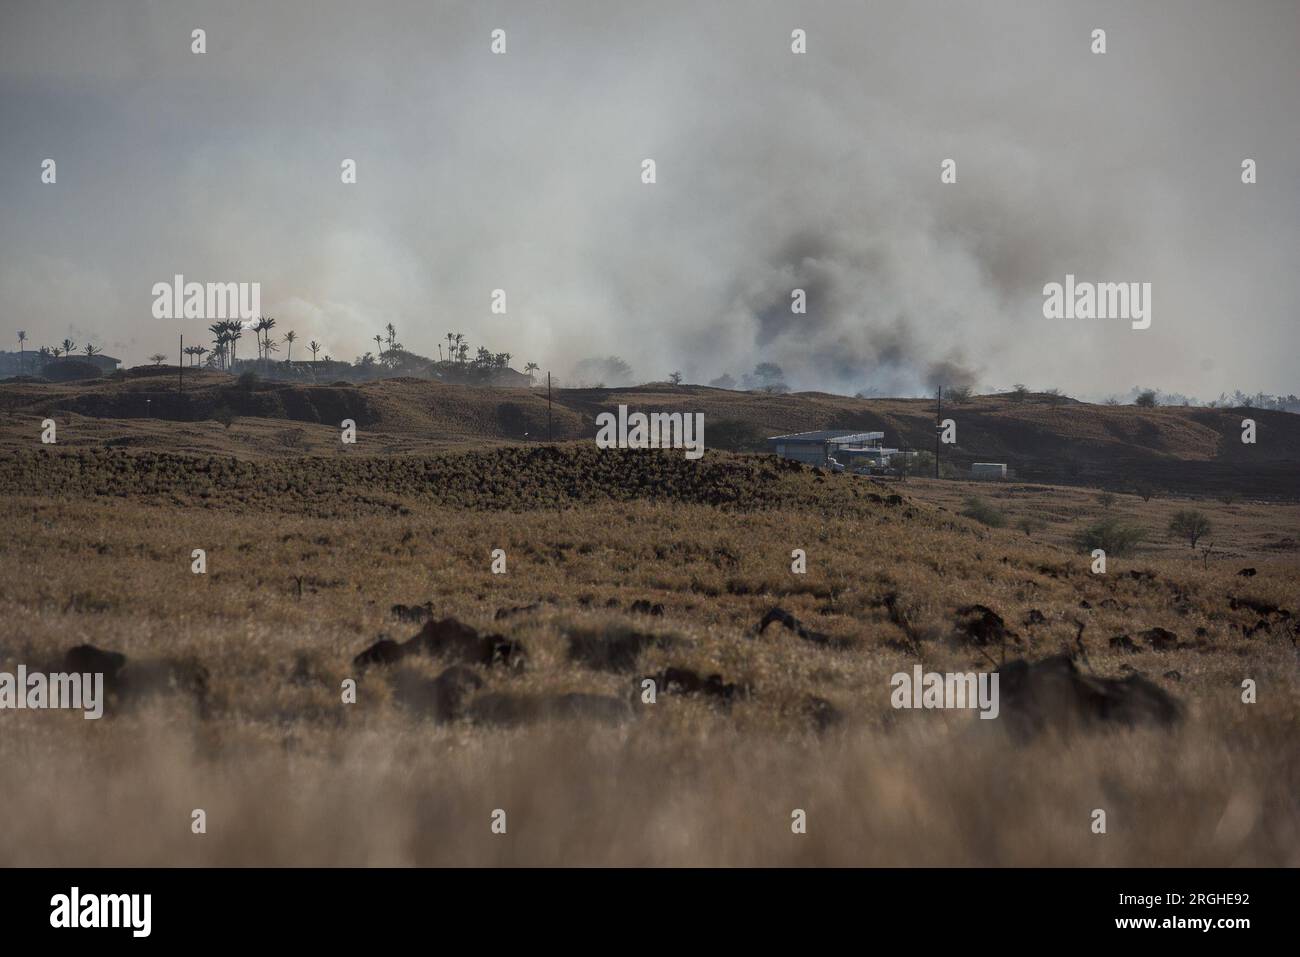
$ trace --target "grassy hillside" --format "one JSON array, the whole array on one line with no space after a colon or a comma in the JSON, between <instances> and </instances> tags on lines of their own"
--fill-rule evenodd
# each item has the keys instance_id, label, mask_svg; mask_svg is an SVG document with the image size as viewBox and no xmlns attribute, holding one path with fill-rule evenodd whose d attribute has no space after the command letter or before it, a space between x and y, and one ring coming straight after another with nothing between
<instances>
[{"instance_id":1,"label":"grassy hillside","mask_svg":"<svg viewBox=\"0 0 1300 957\"><path fill-rule=\"evenodd\" d=\"M267 383L244 389L225 373L191 371L179 395L174 369L86 383L59 384L26 382L0 385L1 442L10 447L30 444L42 417L52 416L66 426L61 442L69 446L118 446L250 456L346 453L337 440L337 425L347 417L362 430L358 450L380 454L422 452L465 444L539 441L548 435L548 407L544 391L445 385L418 379L396 379L360 385L290 385ZM1004 462L1023 480L1131 489L1144 485L1179 493L1216 495L1226 489L1256 498L1295 498L1300 491L1300 416L1269 410L1101 406L1031 395L1019 403L1008 397L983 397L944 405L943 416L957 422L957 444L942 448L943 460L962 470L974 461ZM624 403L634 409L704 412L707 446L761 452L765 436L814 429L883 430L888 445L933 450L936 412L934 400L860 399L814 393L775 396L691 386L652 385L625 389L555 390L550 409L550 433L559 441L593 437L596 415ZM1241 443L1241 422L1248 417L1257 421L1257 443ZM235 416L229 429L215 421Z\"/></svg>"},{"instance_id":2,"label":"grassy hillside","mask_svg":"<svg viewBox=\"0 0 1300 957\"><path fill-rule=\"evenodd\" d=\"M694 464L675 454L598 453L587 442L555 448L505 448L444 455L207 457L109 449L25 449L1 462L0 668L54 662L74 644L123 652L143 691L122 694L103 722L65 713L9 712L0 741L0 819L26 822L4 845L2 864L775 864L1300 864L1294 602L1300 583L1295 551L1270 552L1260 529L1296 521L1294 506L1251 505L1255 528L1209 558L1175 546L1115 559L1104 577L1088 572L1089 556L1060 542L1086 507L1073 491L1039 487L996 502L1050 524L1032 536L958 515L954 483L885 484L713 451ZM1054 731L1025 741L969 712L899 711L890 706L890 676L898 671L988 669L1017 658L1037 661L1070 652L1088 682L1141 677L1186 710L1179 726ZM519 668L437 652L386 665L358 665L357 655L381 639L403 642L425 632L410 615L433 612L519 649ZM775 605L795 616L801 628L757 625ZM206 808L210 832L200 841L188 832L191 808ZM1092 808L1108 809L1111 833L1099 840L1088 828ZM488 833L492 808L509 811L509 840ZM790 835L791 809L808 812L807 837ZM1240 702L1243 677L1259 682L1259 703ZM663 693L648 705L641 683L653 675ZM343 680L357 680L357 704L342 703ZM193 549L205 550L206 572L192 572ZM792 550L806 552L806 573L792 570ZM437 691L454 679L459 689L449 704Z\"/></svg>"}]
</instances>

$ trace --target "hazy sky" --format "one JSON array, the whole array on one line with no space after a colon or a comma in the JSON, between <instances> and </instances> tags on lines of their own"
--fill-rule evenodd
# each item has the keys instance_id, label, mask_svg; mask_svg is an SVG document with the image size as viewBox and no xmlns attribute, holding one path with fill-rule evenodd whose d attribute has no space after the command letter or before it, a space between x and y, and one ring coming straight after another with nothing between
<instances>
[{"instance_id":1,"label":"hazy sky","mask_svg":"<svg viewBox=\"0 0 1300 957\"><path fill-rule=\"evenodd\" d=\"M943 3L301 2L0 2L0 304L6 349L25 328L34 344L92 340L132 364L203 335L207 321L153 319L151 285L182 272L188 280L261 282L263 311L337 358L354 359L390 321L408 349L432 356L447 330L564 375L582 357L617 353L646 381L679 369L694 382L776 361L796 389L910 391L923 388L937 363L967 370L983 388L1025 383L1096 397L1142 384L1211 398L1223 390L1296 392L1300 334L1300 4L1295 2ZM1137 332L1122 320L1044 320L1042 286L1069 273L1088 280L1152 282L1152 328ZM788 295L796 285L809 291L809 315L790 315ZM1258 161L1258 185L1240 184L1242 158ZM492 289L507 290L508 315L489 313ZM358 184L340 183L342 159L358 161ZM807 30L808 54L791 54L790 31ZM957 184L940 184L940 161L957 161ZM489 52L492 29L507 30L507 54ZM194 27L207 30L207 54L189 52ZM1090 53L1090 32L1106 29L1108 53ZM44 158L57 160L58 184L40 183ZM642 159L656 159L658 183L641 184Z\"/></svg>"}]
</instances>

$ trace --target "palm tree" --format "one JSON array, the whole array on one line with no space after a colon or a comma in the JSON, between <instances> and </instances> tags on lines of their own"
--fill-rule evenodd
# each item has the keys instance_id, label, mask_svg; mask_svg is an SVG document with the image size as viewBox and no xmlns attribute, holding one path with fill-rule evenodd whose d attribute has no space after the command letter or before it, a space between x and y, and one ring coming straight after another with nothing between
<instances>
[{"instance_id":1,"label":"palm tree","mask_svg":"<svg viewBox=\"0 0 1300 957\"><path fill-rule=\"evenodd\" d=\"M262 317L262 329L264 336L264 341L263 353L264 357L269 358L271 342L269 334L271 329L276 325L276 320L272 317Z\"/></svg>"},{"instance_id":2,"label":"palm tree","mask_svg":"<svg viewBox=\"0 0 1300 957\"><path fill-rule=\"evenodd\" d=\"M87 343L83 350L88 359L103 352L102 347L97 347L89 343Z\"/></svg>"},{"instance_id":3,"label":"palm tree","mask_svg":"<svg viewBox=\"0 0 1300 957\"><path fill-rule=\"evenodd\" d=\"M376 334L374 341L376 342L378 354L382 357L383 353L382 346L383 339L381 334Z\"/></svg>"},{"instance_id":4,"label":"palm tree","mask_svg":"<svg viewBox=\"0 0 1300 957\"><path fill-rule=\"evenodd\" d=\"M197 364L205 353L209 352L209 350L201 345L192 346L195 359L195 363Z\"/></svg>"},{"instance_id":5,"label":"palm tree","mask_svg":"<svg viewBox=\"0 0 1300 957\"><path fill-rule=\"evenodd\" d=\"M453 336L456 347L456 354L463 359L467 354L468 350L467 346L462 343L465 338L463 334L457 333Z\"/></svg>"},{"instance_id":6,"label":"palm tree","mask_svg":"<svg viewBox=\"0 0 1300 957\"><path fill-rule=\"evenodd\" d=\"M446 335L448 342L448 347L447 356L448 362L452 361L453 351L452 345L455 338L455 334L449 331Z\"/></svg>"},{"instance_id":7,"label":"palm tree","mask_svg":"<svg viewBox=\"0 0 1300 957\"><path fill-rule=\"evenodd\" d=\"M226 323L224 321L215 323L208 328L214 339L214 357L219 361L223 360L224 356L226 340Z\"/></svg>"},{"instance_id":8,"label":"palm tree","mask_svg":"<svg viewBox=\"0 0 1300 957\"><path fill-rule=\"evenodd\" d=\"M320 350L322 348L320 344L313 340L309 343L308 347L313 356L313 364L315 366L317 354Z\"/></svg>"},{"instance_id":9,"label":"palm tree","mask_svg":"<svg viewBox=\"0 0 1300 957\"><path fill-rule=\"evenodd\" d=\"M238 320L232 320L225 323L227 331L227 340L230 345L230 360L229 367L233 370L236 359L237 341L242 335L242 322Z\"/></svg>"},{"instance_id":10,"label":"palm tree","mask_svg":"<svg viewBox=\"0 0 1300 957\"><path fill-rule=\"evenodd\" d=\"M58 359L63 353L60 347L57 346L50 350L49 350L51 354L54 359Z\"/></svg>"},{"instance_id":11,"label":"palm tree","mask_svg":"<svg viewBox=\"0 0 1300 957\"><path fill-rule=\"evenodd\" d=\"M65 358L69 356L75 347L75 343L69 339L65 339L62 344Z\"/></svg>"},{"instance_id":12,"label":"palm tree","mask_svg":"<svg viewBox=\"0 0 1300 957\"><path fill-rule=\"evenodd\" d=\"M20 369L25 369L25 352L24 345L27 338L27 333L23 330L18 330L18 340L20 344Z\"/></svg>"},{"instance_id":13,"label":"palm tree","mask_svg":"<svg viewBox=\"0 0 1300 957\"><path fill-rule=\"evenodd\" d=\"M289 330L284 337L284 341L288 344L288 349L286 362L291 362L291 351L293 342L297 339L296 334L293 330Z\"/></svg>"},{"instance_id":14,"label":"palm tree","mask_svg":"<svg viewBox=\"0 0 1300 957\"><path fill-rule=\"evenodd\" d=\"M388 323L385 328L386 334L386 341L388 342L390 352L393 348L396 337L395 328L392 323Z\"/></svg>"}]
</instances>

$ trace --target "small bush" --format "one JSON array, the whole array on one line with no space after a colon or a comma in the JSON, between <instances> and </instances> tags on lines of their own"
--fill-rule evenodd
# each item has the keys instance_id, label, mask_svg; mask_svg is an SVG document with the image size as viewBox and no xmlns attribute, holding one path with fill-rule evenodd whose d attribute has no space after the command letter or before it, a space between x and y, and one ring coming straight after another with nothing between
<instances>
[{"instance_id":1,"label":"small bush","mask_svg":"<svg viewBox=\"0 0 1300 957\"><path fill-rule=\"evenodd\" d=\"M1180 510L1174 515L1169 524L1169 532L1173 535L1188 540L1190 547L1195 548L1198 540L1211 532L1212 526L1208 518L1201 512L1194 510Z\"/></svg>"},{"instance_id":2,"label":"small bush","mask_svg":"<svg viewBox=\"0 0 1300 957\"><path fill-rule=\"evenodd\" d=\"M1123 555L1131 551L1145 541L1147 532L1144 528L1124 522L1117 518L1108 518L1075 532L1073 538L1075 545L1088 553L1097 548L1103 549L1108 556Z\"/></svg>"},{"instance_id":3,"label":"small bush","mask_svg":"<svg viewBox=\"0 0 1300 957\"><path fill-rule=\"evenodd\" d=\"M1157 404L1157 393L1153 390L1145 390L1138 395L1135 400L1135 405L1145 408L1154 408Z\"/></svg>"},{"instance_id":4,"label":"small bush","mask_svg":"<svg viewBox=\"0 0 1300 957\"><path fill-rule=\"evenodd\" d=\"M1021 518L1017 524L1018 528L1023 531L1026 536L1030 536L1044 527L1044 523L1031 517L1026 516Z\"/></svg>"},{"instance_id":5,"label":"small bush","mask_svg":"<svg viewBox=\"0 0 1300 957\"><path fill-rule=\"evenodd\" d=\"M237 384L239 388L246 392L252 392L258 387L261 381L260 377L255 371L249 370L240 374L237 380Z\"/></svg>"},{"instance_id":6,"label":"small bush","mask_svg":"<svg viewBox=\"0 0 1300 957\"><path fill-rule=\"evenodd\" d=\"M1112 493L1108 491L1102 491L1097 497L1098 502L1104 510L1109 510L1115 504L1116 496Z\"/></svg>"},{"instance_id":7,"label":"small bush","mask_svg":"<svg viewBox=\"0 0 1300 957\"><path fill-rule=\"evenodd\" d=\"M960 514L965 517L973 519L987 526L998 528L1004 527L1007 521L1006 516L985 500L972 496L965 499L965 507Z\"/></svg>"},{"instance_id":8,"label":"small bush","mask_svg":"<svg viewBox=\"0 0 1300 957\"><path fill-rule=\"evenodd\" d=\"M223 425L226 429L230 429L237 419L236 415L228 406L222 405L215 409L211 415L212 419Z\"/></svg>"}]
</instances>

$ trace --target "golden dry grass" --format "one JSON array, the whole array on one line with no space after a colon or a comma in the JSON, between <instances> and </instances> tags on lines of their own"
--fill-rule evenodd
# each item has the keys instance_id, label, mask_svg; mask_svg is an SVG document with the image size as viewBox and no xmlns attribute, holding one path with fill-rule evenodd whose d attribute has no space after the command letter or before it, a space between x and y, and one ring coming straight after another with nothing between
<instances>
[{"instance_id":1,"label":"golden dry grass","mask_svg":"<svg viewBox=\"0 0 1300 957\"><path fill-rule=\"evenodd\" d=\"M919 481L888 488L846 476L818 476L709 452L703 464L745 492L724 507L700 502L718 484L646 480L675 476L676 465L624 454L602 497L598 482L557 510L547 495L574 476L554 463L549 477L480 470L492 480L463 488L481 458L436 465L462 488L410 489L406 472L357 459L308 496L284 486L312 463L289 459L195 484L170 458L85 459L125 470L102 495L85 482L51 492L70 475L64 452L8 468L0 562L0 667L46 661L82 641L142 657L193 654L211 670L211 712L203 718L181 694L96 722L53 712L0 713L0 816L20 825L3 845L0 863L51 864L637 864L1300 864L1300 720L1294 618L1246 635L1259 616L1228 604L1235 595L1293 608L1300 581L1295 552L1270 548L1269 530L1295 526L1295 506L1200 504L1233 531L1208 562L1173 544L1112 561L1108 576L1089 575L1088 558L1063 543L1089 506L1078 490L979 489L1011 513L1023 508L1049 520L1042 533L990 529L954 514L966 489ZM1036 658L1070 647L1081 621L1090 667L1107 676L1138 668L1188 704L1189 719L1175 732L1125 730L1012 744L997 723L944 712L892 711L888 676L917 661L879 598L895 591L931 670L987 670L983 655L951 640L955 608L978 601L995 608L1022 639L1005 653ZM357 673L350 658L381 634L403 640L418 627L393 621L389 605L431 601L436 611L524 641L531 661L521 676L480 668L487 693L589 692L634 701L635 679L671 663L751 685L753 694L730 708L667 694L617 728L567 720L509 729L413 718L396 700L381 668L361 674L358 705L340 703L340 681ZM568 633L647 629L679 643L647 651L630 673L595 672L567 660ZM849 645L842 650L813 645L776 626L755 637L755 622L774 603ZM1107 640L1158 625L1178 633L1184 648L1122 654ZM806 717L809 698L827 699L844 719L821 735ZM629 612L637 598L666 605L662 619ZM208 810L209 834L189 834L190 809ZM508 810L508 836L488 832L493 808ZM538 602L541 609L494 622L495 610ZM809 812L808 835L790 834L791 809ZM1092 835L1089 813L1106 808L1110 833ZM208 574L190 573L191 549L207 549ZM790 573L791 549L807 550L808 575ZM491 549L506 549L508 574L490 573ZM1241 704L1242 678L1258 682L1259 703ZM443 665L423 660L413 666L433 676ZM1251 580L1234 575L1242 563L1259 569Z\"/></svg>"}]
</instances>

